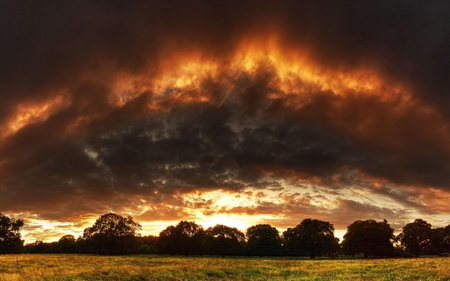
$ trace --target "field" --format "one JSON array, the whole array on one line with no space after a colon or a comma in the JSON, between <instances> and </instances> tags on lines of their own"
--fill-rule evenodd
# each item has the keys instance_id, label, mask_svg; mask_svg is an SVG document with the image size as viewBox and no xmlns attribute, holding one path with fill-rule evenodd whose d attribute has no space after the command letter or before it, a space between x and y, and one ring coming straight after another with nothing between
<instances>
[{"instance_id":1,"label":"field","mask_svg":"<svg viewBox=\"0 0 450 281\"><path fill-rule=\"evenodd\" d=\"M0 255L0 280L119 280L212 280L347 280L450 280L450 258L438 257L411 259L372 259L367 260L357 259L316 260L289 258L234 258L200 257L140 256L108 256L51 254L47 255L36 254L32 255Z\"/></svg>"}]
</instances>

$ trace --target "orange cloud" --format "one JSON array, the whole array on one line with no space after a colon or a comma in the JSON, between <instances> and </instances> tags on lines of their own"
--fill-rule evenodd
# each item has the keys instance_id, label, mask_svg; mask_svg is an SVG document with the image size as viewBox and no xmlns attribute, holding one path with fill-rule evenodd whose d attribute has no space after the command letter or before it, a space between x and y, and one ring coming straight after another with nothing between
<instances>
[{"instance_id":1,"label":"orange cloud","mask_svg":"<svg viewBox=\"0 0 450 281\"><path fill-rule=\"evenodd\" d=\"M102 4L88 5L81 16L64 5L58 13L30 5L33 14L40 15L10 25L36 35L16 41L21 32L10 32L11 40L3 40L9 47L1 75L0 106L0 193L0 204L9 210L39 214L35 224L56 225L61 218L68 220L82 213L92 215L111 211L134 215L155 229L168 222L184 219L197 220L205 224L222 223L240 227L264 221L291 227L307 217L329 220L341 227L365 214L379 218L388 215L398 222L413 215L445 213L445 200L450 182L450 134L446 103L447 84L444 43L427 46L415 43L441 40L415 40L418 33L429 39L440 38L437 29L422 21L406 36L391 28L397 19L435 19L416 16L418 11L393 17L390 7L376 14L377 24L360 20L371 15L373 9L345 9L338 4L329 9L301 2L281 4L264 0L259 6L243 2L237 10L233 2L200 5L191 3L179 10L165 3L141 5L126 2L127 9L113 5L105 10ZM55 235L47 227L44 235ZM377 21L382 14L385 22Z\"/></svg>"},{"instance_id":2,"label":"orange cloud","mask_svg":"<svg viewBox=\"0 0 450 281\"><path fill-rule=\"evenodd\" d=\"M15 111L6 123L3 130L1 138L4 138L15 133L22 128L34 123L40 122L44 122L51 116L69 105L69 101L62 95L57 95L45 101L35 102L30 101L20 104L18 104Z\"/></svg>"}]
</instances>

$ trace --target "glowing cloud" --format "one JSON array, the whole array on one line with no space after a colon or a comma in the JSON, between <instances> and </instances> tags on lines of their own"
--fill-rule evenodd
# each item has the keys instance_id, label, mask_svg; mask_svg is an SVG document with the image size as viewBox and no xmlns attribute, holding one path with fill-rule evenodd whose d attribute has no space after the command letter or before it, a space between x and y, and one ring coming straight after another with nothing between
<instances>
[{"instance_id":1,"label":"glowing cloud","mask_svg":"<svg viewBox=\"0 0 450 281\"><path fill-rule=\"evenodd\" d=\"M450 215L444 206L450 190L450 132L448 61L448 7L442 3L425 2L414 5L379 3L376 8L364 2L319 4L302 1L261 1L255 5L253 1L149 2L112 1L107 3L77 2L51 7L37 3L0 2L0 26L6 26L0 55L0 204L2 213L24 215L28 221L25 231L28 240L56 238L61 233L78 234L98 216L109 211L132 215L143 224L145 234L156 234L168 225L183 219L196 221L207 227L219 223L243 229L254 223L270 223L282 229L293 226L308 217L331 221L340 232L355 219L387 219L396 228L418 216L445 225Z\"/></svg>"}]
</instances>

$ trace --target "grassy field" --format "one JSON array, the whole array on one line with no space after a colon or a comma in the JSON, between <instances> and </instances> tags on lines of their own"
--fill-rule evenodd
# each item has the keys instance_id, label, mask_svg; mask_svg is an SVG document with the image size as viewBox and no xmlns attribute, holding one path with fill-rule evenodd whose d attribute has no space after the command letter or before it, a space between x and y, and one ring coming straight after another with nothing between
<instances>
[{"instance_id":1,"label":"grassy field","mask_svg":"<svg viewBox=\"0 0 450 281\"><path fill-rule=\"evenodd\" d=\"M0 280L118 280L274 280L418 280L450 280L450 258L441 258L437 257L412 259L381 259L367 260L355 259L317 260L286 258L239 258L195 257L143 256L108 256L51 254L47 255L25 255L0 255Z\"/></svg>"}]
</instances>

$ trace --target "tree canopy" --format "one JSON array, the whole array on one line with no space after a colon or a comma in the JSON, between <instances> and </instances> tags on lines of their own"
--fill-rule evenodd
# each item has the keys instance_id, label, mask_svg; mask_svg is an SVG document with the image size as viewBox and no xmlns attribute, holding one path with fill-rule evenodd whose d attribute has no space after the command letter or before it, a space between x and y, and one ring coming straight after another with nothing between
<instances>
[{"instance_id":1,"label":"tree canopy","mask_svg":"<svg viewBox=\"0 0 450 281\"><path fill-rule=\"evenodd\" d=\"M20 252L23 245L23 241L21 239L20 229L22 228L24 224L23 220L11 218L7 216L0 213L0 254L9 253L15 253Z\"/></svg>"},{"instance_id":2,"label":"tree canopy","mask_svg":"<svg viewBox=\"0 0 450 281\"><path fill-rule=\"evenodd\" d=\"M363 254L366 259L369 256L389 256L393 254L394 229L390 227L387 221L377 222L374 220L370 220L362 221L358 220L347 227L347 231L343 238L342 247L345 254L354 255L359 253Z\"/></svg>"},{"instance_id":3,"label":"tree canopy","mask_svg":"<svg viewBox=\"0 0 450 281\"><path fill-rule=\"evenodd\" d=\"M246 236L247 234L247 252L249 255L262 256L270 256L279 255L281 252L281 240L279 235L279 231L274 227L268 224L258 224L247 229Z\"/></svg>"},{"instance_id":4,"label":"tree canopy","mask_svg":"<svg viewBox=\"0 0 450 281\"><path fill-rule=\"evenodd\" d=\"M65 235L57 241L48 243L39 240L23 246L23 242L20 238L20 230L25 221L18 219L12 219L0 213L0 254L24 251L31 253L82 253L115 254L148 253L192 255L215 255L228 256L232 255L269 256L283 255L316 257L327 255L332 257L339 253L349 255L361 254L365 257L373 256L382 257L394 255L398 256L426 254L441 254L450 252L450 226L434 228L424 220L418 219L406 225L398 236L394 236L394 230L386 220L379 222L374 220L356 221L348 226L343 241L339 245L339 239L334 236L334 225L328 222L309 218L302 221L297 225L284 231L281 238L278 229L268 224L260 224L249 227L245 234L236 228L219 224L204 230L202 226L192 221L181 220L176 226L172 225L160 232L159 236L140 236L141 225L133 220L130 216L125 217L112 213L100 216L91 227L85 228L82 236L77 239L72 235ZM401 242L394 249L393 242Z\"/></svg>"},{"instance_id":5,"label":"tree canopy","mask_svg":"<svg viewBox=\"0 0 450 281\"><path fill-rule=\"evenodd\" d=\"M431 239L432 231L431 224L421 219L416 219L415 221L404 226L402 232L399 236L399 239L403 247L409 252L413 254L418 257L420 253L431 247Z\"/></svg>"},{"instance_id":6,"label":"tree canopy","mask_svg":"<svg viewBox=\"0 0 450 281\"><path fill-rule=\"evenodd\" d=\"M129 236L135 236L138 231L142 229L141 225L133 220L132 216L123 217L114 213L108 213L99 217L96 221L93 226L85 229L83 235L84 238L88 238L93 236L97 234L101 234L112 237Z\"/></svg>"},{"instance_id":7,"label":"tree canopy","mask_svg":"<svg viewBox=\"0 0 450 281\"><path fill-rule=\"evenodd\" d=\"M210 237L209 241L209 247L212 253L224 256L229 255L236 254L240 254L245 243L245 235L240 231L236 228L229 227L224 225L216 225L216 226L208 228L206 232L207 237Z\"/></svg>"},{"instance_id":8,"label":"tree canopy","mask_svg":"<svg viewBox=\"0 0 450 281\"><path fill-rule=\"evenodd\" d=\"M433 229L432 228L431 237L431 251L436 254L449 253L450 251L450 225L449 225L445 227L440 227Z\"/></svg>"},{"instance_id":9,"label":"tree canopy","mask_svg":"<svg viewBox=\"0 0 450 281\"><path fill-rule=\"evenodd\" d=\"M83 233L83 238L88 246L85 247L91 247L93 251L102 254L122 254L135 252L138 245L137 245L135 237L140 235L136 232L142 228L140 224L134 221L131 216L123 217L114 213L108 213L98 218L92 227L86 228Z\"/></svg>"},{"instance_id":10,"label":"tree canopy","mask_svg":"<svg viewBox=\"0 0 450 281\"><path fill-rule=\"evenodd\" d=\"M338 241L334 236L334 227L331 223L315 219L305 219L300 224L293 228L288 228L283 234L283 240L285 249L289 255L309 255L311 259L318 255L327 254L333 255L338 251L339 247Z\"/></svg>"},{"instance_id":11,"label":"tree canopy","mask_svg":"<svg viewBox=\"0 0 450 281\"><path fill-rule=\"evenodd\" d=\"M202 254L203 246L201 242L204 234L203 228L194 222L181 221L175 226L169 226L160 233L157 243L158 248L162 253L177 254L183 254L187 256L191 254Z\"/></svg>"},{"instance_id":12,"label":"tree canopy","mask_svg":"<svg viewBox=\"0 0 450 281\"><path fill-rule=\"evenodd\" d=\"M73 253L77 251L76 239L75 238L73 235L65 235L59 239L58 242L58 252L61 253Z\"/></svg>"}]
</instances>

